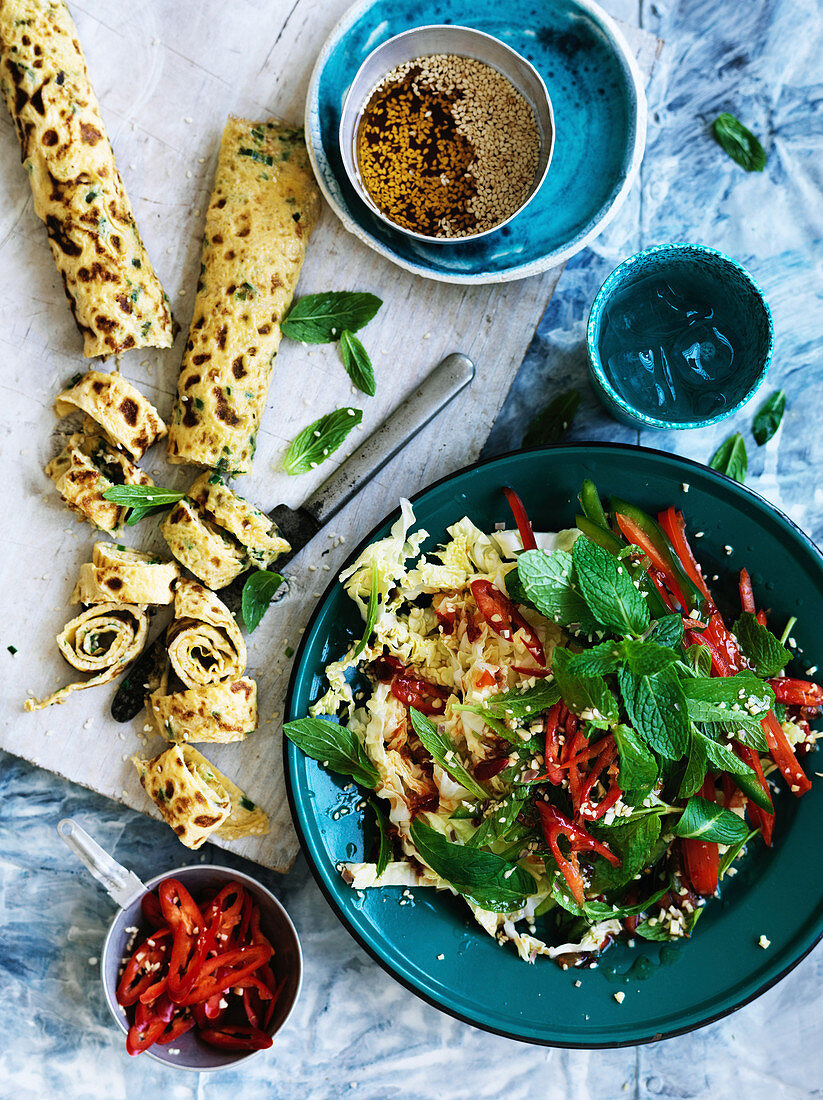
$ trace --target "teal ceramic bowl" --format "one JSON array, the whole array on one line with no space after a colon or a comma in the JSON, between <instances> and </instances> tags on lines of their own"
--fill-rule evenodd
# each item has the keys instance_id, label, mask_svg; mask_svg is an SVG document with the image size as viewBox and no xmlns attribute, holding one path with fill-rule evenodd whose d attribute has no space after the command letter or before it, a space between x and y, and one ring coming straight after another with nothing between
<instances>
[{"instance_id":1,"label":"teal ceramic bowl","mask_svg":"<svg viewBox=\"0 0 823 1100\"><path fill-rule=\"evenodd\" d=\"M596 969L562 971L546 959L528 966L478 928L461 899L419 887L411 904L398 887L354 892L335 870L339 861L375 858L370 811L357 810L361 795L346 779L331 774L285 741L285 770L293 817L306 857L326 898L349 931L380 965L417 995L455 1017L505 1036L548 1045L591 1048L641 1044L698 1027L736 1010L787 974L823 935L823 850L808 839L819 835L823 818L823 780L813 779L813 789L799 801L783 790L776 798L777 815L773 849L754 842L735 877L724 880L721 898L710 901L690 941L677 945L640 942L634 950L620 943L605 953ZM485 530L512 520L500 487L510 485L520 494L538 529L550 530L572 525L582 479L592 477L603 494L619 494L652 511L673 503L685 513L691 531L705 532L694 544L720 602L737 600L737 572L745 564L752 574L756 597L772 609L770 619L777 625L796 614L797 673L810 664L823 665L823 647L817 626L823 619L823 555L791 521L750 490L701 465L659 452L608 444L556 446L507 456L463 470L419 494L413 503L419 524L430 533L424 550L445 539L446 527L466 513ZM293 670L286 707L288 719L301 718L324 688L323 670L362 630L362 621L336 581L328 588L309 622ZM352 561L368 543L387 534L396 511L352 552ZM762 934L771 942L767 951L757 944ZM613 994L623 991L626 997L620 1005Z\"/></svg>"},{"instance_id":2,"label":"teal ceramic bowl","mask_svg":"<svg viewBox=\"0 0 823 1100\"><path fill-rule=\"evenodd\" d=\"M305 113L306 142L317 180L326 200L349 232L397 265L421 277L455 283L493 283L524 278L557 266L590 243L617 213L637 175L645 146L646 108L643 80L632 52L616 23L592 0L531 0L360 0L347 10L322 48L309 82ZM504 44L532 65L544 82L554 113L554 148L550 170L535 197L507 224L479 238L454 243L417 239L383 219L363 200L347 175L340 143L340 123L347 92L363 62L382 44L409 29L436 24L455 24L481 31Z\"/></svg>"},{"instance_id":3,"label":"teal ceramic bowl","mask_svg":"<svg viewBox=\"0 0 823 1100\"><path fill-rule=\"evenodd\" d=\"M688 429L710 426L734 414L750 400L765 379L773 354L774 334L771 310L759 285L739 263L717 250L696 244L674 243L651 247L625 260L609 275L594 300L587 325L588 367L594 389L607 410L619 421L635 428ZM691 398L666 417L656 409L668 407L668 386L680 394L691 393ZM718 360L727 350L728 336L734 354L727 370ZM692 307L695 317L686 329L685 310ZM662 285L667 289L662 299L650 300ZM687 298L678 296L685 286Z\"/></svg>"}]
</instances>

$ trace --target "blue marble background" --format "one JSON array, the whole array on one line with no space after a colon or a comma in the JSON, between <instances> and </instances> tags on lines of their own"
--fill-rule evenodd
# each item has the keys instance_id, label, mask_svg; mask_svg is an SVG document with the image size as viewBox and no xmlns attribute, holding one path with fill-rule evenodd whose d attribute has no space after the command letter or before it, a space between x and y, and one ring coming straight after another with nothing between
<instances>
[{"instance_id":1,"label":"blue marble background","mask_svg":"<svg viewBox=\"0 0 823 1100\"><path fill-rule=\"evenodd\" d=\"M646 27L667 41L650 86L649 141L641 178L623 212L595 246L569 263L488 445L491 452L517 446L535 405L574 385L584 395L571 437L638 442L705 461L728 430L741 430L750 450L750 484L785 510L820 542L823 537L823 490L815 483L823 452L820 405L823 389L823 289L823 92L819 60L823 52L823 12L818 0L660 0L654 3L616 0L606 5L615 15ZM258 1099L402 1098L590 1100L660 1100L745 1095L747 1100L815 1097L823 1093L823 948L819 947L783 982L734 1016L695 1033L639 1049L593 1052L533 1048L479 1032L421 1003L375 965L339 925L300 858L287 878L250 868L282 899L298 926L306 958L305 988L294 1015L273 1049L241 1070L200 1077L128 1057L103 1001L95 963L114 907L55 837L56 821L69 814L141 877L180 862L181 849L165 827L5 755L0 757L0 1098L135 1098L156 1094L172 1100ZM751 407L713 431L639 435L605 417L586 383L583 339L588 306L609 270L631 252L652 243L685 239L717 246L746 264L766 291L773 309L778 343L767 388L785 387L789 408L780 434L763 449L750 436ZM707 138L707 125L722 109L734 112L763 137L770 161L763 175L745 175ZM206 849L208 860L243 866L218 850Z\"/></svg>"}]
</instances>

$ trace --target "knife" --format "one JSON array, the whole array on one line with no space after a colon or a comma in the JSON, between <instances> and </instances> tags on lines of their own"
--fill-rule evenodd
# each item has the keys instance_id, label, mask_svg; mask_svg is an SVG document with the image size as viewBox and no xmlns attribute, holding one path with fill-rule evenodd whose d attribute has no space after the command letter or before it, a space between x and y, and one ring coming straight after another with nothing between
<instances>
[{"instance_id":1,"label":"knife","mask_svg":"<svg viewBox=\"0 0 823 1100\"><path fill-rule=\"evenodd\" d=\"M276 506L268 514L290 545L290 552L279 557L272 570L279 573L356 494L369 478L378 472L453 399L471 382L475 374L474 365L468 357L454 352L442 360L416 388L389 416L300 507L295 508L282 504ZM149 685L157 685L165 659L165 628L138 659L121 682L111 704L111 716L118 722L130 721L142 710ZM233 612L239 609L243 578L239 578L221 593L221 598Z\"/></svg>"}]
</instances>

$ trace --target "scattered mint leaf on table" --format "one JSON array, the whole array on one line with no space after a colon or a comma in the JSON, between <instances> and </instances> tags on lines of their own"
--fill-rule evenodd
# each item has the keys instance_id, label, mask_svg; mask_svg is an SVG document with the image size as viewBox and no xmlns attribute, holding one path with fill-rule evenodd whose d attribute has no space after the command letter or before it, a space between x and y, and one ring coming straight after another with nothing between
<instances>
[{"instance_id":1,"label":"scattered mint leaf on table","mask_svg":"<svg viewBox=\"0 0 823 1100\"><path fill-rule=\"evenodd\" d=\"M383 301L375 295L364 292L330 291L300 297L293 303L281 325L282 333L289 338L305 343L326 343L338 340L345 329L353 333L368 323L375 316Z\"/></svg>"},{"instance_id":2,"label":"scattered mint leaf on table","mask_svg":"<svg viewBox=\"0 0 823 1100\"><path fill-rule=\"evenodd\" d=\"M346 407L321 417L302 430L289 447L284 460L284 467L287 473L294 475L309 472L321 463L342 444L353 428L362 421L362 410Z\"/></svg>"},{"instance_id":3,"label":"scattered mint leaf on table","mask_svg":"<svg viewBox=\"0 0 823 1100\"><path fill-rule=\"evenodd\" d=\"M748 464L748 459L744 441L741 433L735 433L724 441L715 452L708 463L710 467L741 483L745 482Z\"/></svg>"},{"instance_id":4,"label":"scattered mint leaf on table","mask_svg":"<svg viewBox=\"0 0 823 1100\"><path fill-rule=\"evenodd\" d=\"M721 113L712 124L712 132L715 139L723 149L734 161L748 172L764 170L767 162L767 156L759 140L743 123L730 113Z\"/></svg>"},{"instance_id":5,"label":"scattered mint leaf on table","mask_svg":"<svg viewBox=\"0 0 823 1100\"><path fill-rule=\"evenodd\" d=\"M258 570L251 574L246 580L243 587L241 601L242 615L248 631L252 633L260 623L276 592L284 582L283 576L277 573L264 570Z\"/></svg>"},{"instance_id":6,"label":"scattered mint leaf on table","mask_svg":"<svg viewBox=\"0 0 823 1100\"><path fill-rule=\"evenodd\" d=\"M554 398L531 422L523 438L523 446L536 446L557 443L564 437L576 414L580 399L579 390L571 389Z\"/></svg>"},{"instance_id":7,"label":"scattered mint leaf on table","mask_svg":"<svg viewBox=\"0 0 823 1100\"><path fill-rule=\"evenodd\" d=\"M104 491L103 498L122 507L128 507L130 511L126 522L126 526L133 526L147 515L155 513L167 508L185 498L187 493L156 486L138 485L113 485Z\"/></svg>"},{"instance_id":8,"label":"scattered mint leaf on table","mask_svg":"<svg viewBox=\"0 0 823 1100\"><path fill-rule=\"evenodd\" d=\"M786 393L782 390L777 390L761 405L754 418L752 430L757 444L761 446L768 442L776 432L782 420L786 406Z\"/></svg>"},{"instance_id":9,"label":"scattered mint leaf on table","mask_svg":"<svg viewBox=\"0 0 823 1100\"><path fill-rule=\"evenodd\" d=\"M362 392L369 396L374 396L376 389L376 385L373 367L367 352L362 343L350 330L344 328L340 337L340 350L345 368L353 384Z\"/></svg>"},{"instance_id":10,"label":"scattered mint leaf on table","mask_svg":"<svg viewBox=\"0 0 823 1100\"><path fill-rule=\"evenodd\" d=\"M328 766L332 771L349 776L362 786L373 790L381 779L379 773L367 755L356 735L346 727L330 720L308 717L286 723L283 727L284 734L308 756Z\"/></svg>"}]
</instances>

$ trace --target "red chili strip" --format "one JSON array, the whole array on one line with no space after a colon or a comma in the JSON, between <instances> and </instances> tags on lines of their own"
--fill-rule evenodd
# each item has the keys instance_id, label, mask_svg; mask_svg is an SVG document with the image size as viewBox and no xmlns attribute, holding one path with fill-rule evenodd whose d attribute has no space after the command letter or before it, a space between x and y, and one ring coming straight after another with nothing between
<instances>
[{"instance_id":1,"label":"red chili strip","mask_svg":"<svg viewBox=\"0 0 823 1100\"><path fill-rule=\"evenodd\" d=\"M503 491L511 508L521 539L525 551L537 549L537 544L532 526L525 508L518 494L509 487L504 487Z\"/></svg>"}]
</instances>

